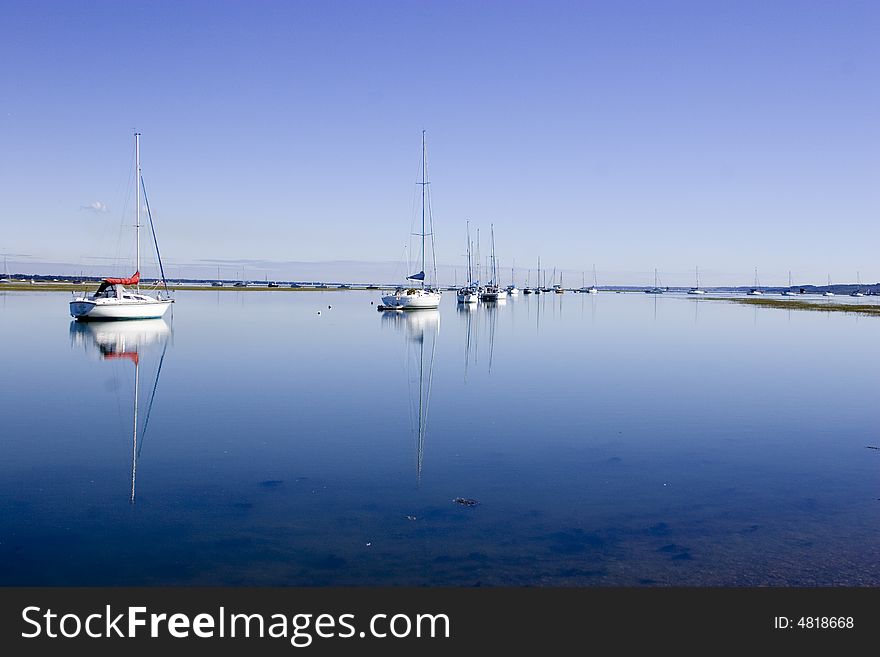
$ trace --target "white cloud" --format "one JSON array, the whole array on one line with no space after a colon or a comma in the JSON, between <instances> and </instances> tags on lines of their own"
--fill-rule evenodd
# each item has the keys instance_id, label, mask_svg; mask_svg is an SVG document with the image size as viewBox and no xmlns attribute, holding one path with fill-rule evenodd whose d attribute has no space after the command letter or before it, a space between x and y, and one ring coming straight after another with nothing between
<instances>
[{"instance_id":1,"label":"white cloud","mask_svg":"<svg viewBox=\"0 0 880 657\"><path fill-rule=\"evenodd\" d=\"M100 201L94 201L88 205L80 206L80 211L87 211L97 213L107 213L108 211L106 204Z\"/></svg>"}]
</instances>

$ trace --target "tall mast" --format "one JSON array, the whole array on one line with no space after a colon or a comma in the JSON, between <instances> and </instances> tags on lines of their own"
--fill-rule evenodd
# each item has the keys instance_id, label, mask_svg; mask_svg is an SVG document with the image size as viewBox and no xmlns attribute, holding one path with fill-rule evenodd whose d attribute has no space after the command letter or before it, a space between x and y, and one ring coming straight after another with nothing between
<instances>
[{"instance_id":1,"label":"tall mast","mask_svg":"<svg viewBox=\"0 0 880 657\"><path fill-rule=\"evenodd\" d=\"M494 226L493 222L490 226L492 249L491 257L492 263L492 281L493 285L498 285L497 268L497 262L495 256Z\"/></svg>"},{"instance_id":2,"label":"tall mast","mask_svg":"<svg viewBox=\"0 0 880 657\"><path fill-rule=\"evenodd\" d=\"M471 268L471 244L469 234L469 220L466 221L467 245L467 284L469 288L472 284L473 278Z\"/></svg>"},{"instance_id":3,"label":"tall mast","mask_svg":"<svg viewBox=\"0 0 880 657\"><path fill-rule=\"evenodd\" d=\"M136 152L136 222L135 226L136 230L136 271L139 275L140 265L140 238L139 234L140 224L140 195L141 171L139 149L139 141L140 133L135 132ZM139 291L139 279L138 279L137 287Z\"/></svg>"},{"instance_id":4,"label":"tall mast","mask_svg":"<svg viewBox=\"0 0 880 657\"><path fill-rule=\"evenodd\" d=\"M422 239L421 248L422 272L425 273L425 219L427 178L426 163L425 129L422 132L422 150L423 154L422 171L422 214L421 218L422 222L422 228L421 235ZM424 274L421 283L423 289L425 286Z\"/></svg>"}]
</instances>

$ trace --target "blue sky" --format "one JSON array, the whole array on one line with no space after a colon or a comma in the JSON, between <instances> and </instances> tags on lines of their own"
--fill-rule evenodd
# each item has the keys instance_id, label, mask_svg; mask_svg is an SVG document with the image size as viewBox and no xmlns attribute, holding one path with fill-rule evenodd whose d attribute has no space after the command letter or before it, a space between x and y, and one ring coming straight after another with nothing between
<instances>
[{"instance_id":1,"label":"blue sky","mask_svg":"<svg viewBox=\"0 0 880 657\"><path fill-rule=\"evenodd\" d=\"M690 284L698 264L703 284L750 284L757 265L762 284L784 284L791 269L797 282L880 280L876 249L880 211L880 45L880 6L875 2L615 2L6 2L0 22L0 248L16 269L38 271L56 262L101 274L107 257L125 257L133 205L126 193L134 128L142 133L142 163L164 257L181 276L214 276L219 261L227 278L248 267L253 278L309 278L307 262L345 261L385 263L339 265L340 276L399 276L412 221L422 128L427 131L438 262L464 268L466 219L486 237L493 222L500 266L534 267L535 259L577 277L595 263L603 283L648 284L659 267L664 285Z\"/></svg>"}]
</instances>

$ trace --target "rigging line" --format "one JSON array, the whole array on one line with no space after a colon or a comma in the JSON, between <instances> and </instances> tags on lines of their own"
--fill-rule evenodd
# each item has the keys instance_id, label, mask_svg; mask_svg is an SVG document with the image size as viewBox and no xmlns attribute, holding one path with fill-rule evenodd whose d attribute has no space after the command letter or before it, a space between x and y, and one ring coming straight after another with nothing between
<instances>
[{"instance_id":1,"label":"rigging line","mask_svg":"<svg viewBox=\"0 0 880 657\"><path fill-rule=\"evenodd\" d=\"M144 443L150 418L152 408L157 389L158 382L167 348L168 342L166 339L162 354L160 358L154 383L149 401L140 443L138 449L137 455L140 459L140 454Z\"/></svg>"},{"instance_id":2,"label":"rigging line","mask_svg":"<svg viewBox=\"0 0 880 657\"><path fill-rule=\"evenodd\" d=\"M140 178L140 185L143 191L145 204L150 224L151 231L154 243L161 275L166 294L168 294L168 290L167 283L157 241L155 230L144 182L142 175Z\"/></svg>"}]
</instances>

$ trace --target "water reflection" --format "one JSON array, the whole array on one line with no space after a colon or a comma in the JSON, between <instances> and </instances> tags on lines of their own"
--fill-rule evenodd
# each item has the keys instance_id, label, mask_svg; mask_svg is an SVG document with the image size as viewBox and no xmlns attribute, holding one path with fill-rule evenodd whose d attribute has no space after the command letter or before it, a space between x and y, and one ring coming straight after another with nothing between
<instances>
[{"instance_id":1,"label":"water reflection","mask_svg":"<svg viewBox=\"0 0 880 657\"><path fill-rule=\"evenodd\" d=\"M133 363L134 387L132 409L132 445L130 503L135 503L137 464L146 434L158 386L159 378L172 332L171 326L161 318L117 322L84 322L71 321L69 330L72 345L82 347L88 351L96 350L102 361L124 360ZM141 429L139 422L140 388L140 374L141 362L145 355L152 352L160 353L152 383L149 400Z\"/></svg>"},{"instance_id":2,"label":"water reflection","mask_svg":"<svg viewBox=\"0 0 880 657\"><path fill-rule=\"evenodd\" d=\"M433 370L440 316L439 309L426 309L414 311L384 311L382 317L383 326L389 326L403 332L406 337L406 369L409 387L409 409L411 428L416 450L416 467L417 483L421 482L422 471L429 405L433 378Z\"/></svg>"}]
</instances>

